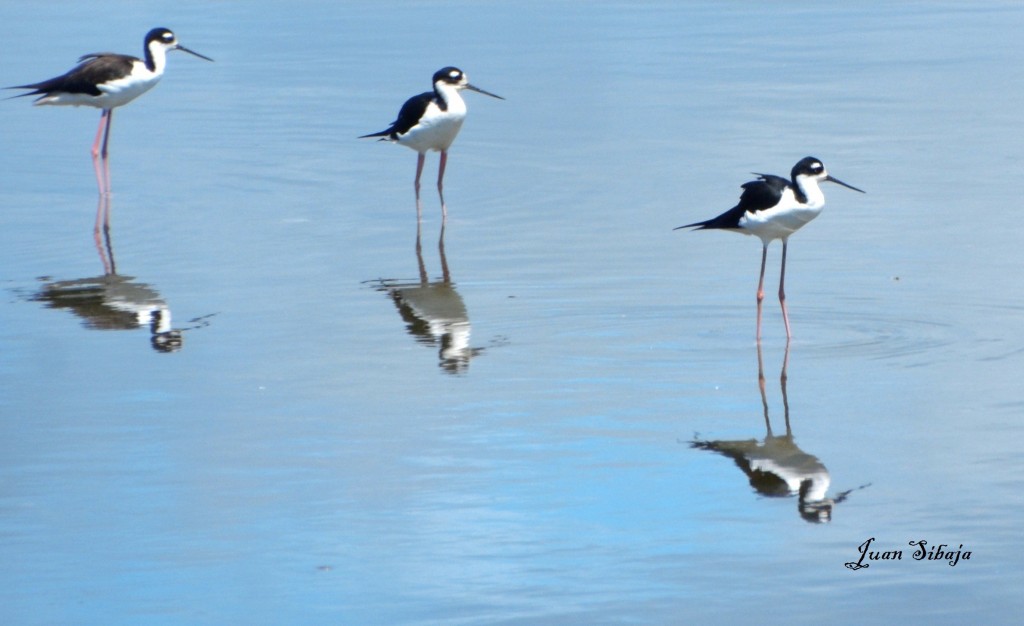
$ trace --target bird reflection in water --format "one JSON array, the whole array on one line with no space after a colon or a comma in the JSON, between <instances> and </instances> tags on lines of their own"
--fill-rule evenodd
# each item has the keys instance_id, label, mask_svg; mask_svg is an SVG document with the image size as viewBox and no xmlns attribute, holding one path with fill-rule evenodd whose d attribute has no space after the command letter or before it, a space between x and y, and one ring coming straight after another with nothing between
<instances>
[{"instance_id":1,"label":"bird reflection in water","mask_svg":"<svg viewBox=\"0 0 1024 626\"><path fill-rule=\"evenodd\" d=\"M379 280L377 289L385 292L392 298L409 332L419 344L439 348L439 367L451 374L465 373L472 358L483 352L483 348L471 348L470 343L471 327L466 307L452 280L445 252L444 239L445 229L443 221L438 246L442 272L441 280L430 282L423 257L421 239L421 224L417 219L416 250L419 275L419 281Z\"/></svg>"},{"instance_id":2,"label":"bird reflection in water","mask_svg":"<svg viewBox=\"0 0 1024 626\"><path fill-rule=\"evenodd\" d=\"M723 440L717 441L697 440L691 441L691 447L716 452L732 459L748 478L752 487L761 495L771 497L798 497L798 512L804 520L813 523L825 523L830 521L834 507L847 498L854 489L847 490L831 498L826 495L831 482L829 471L817 457L801 450L795 443L790 422L787 388L787 373L789 346L787 341L780 378L780 384L784 409L785 435L775 435L770 421L761 345L759 341L757 345L759 387L762 401L766 435L761 442L754 439L733 441Z\"/></svg>"},{"instance_id":3,"label":"bird reflection in water","mask_svg":"<svg viewBox=\"0 0 1024 626\"><path fill-rule=\"evenodd\" d=\"M104 270L102 275L86 278L48 282L32 298L49 308L69 310L80 317L87 328L98 330L131 330L144 327L149 329L152 348L160 352L175 352L183 346L182 329L172 329L171 312L166 302L155 289L144 283L134 282L134 277L118 275L116 268L109 226L110 206L110 194L100 193L94 232L95 242Z\"/></svg>"}]
</instances>

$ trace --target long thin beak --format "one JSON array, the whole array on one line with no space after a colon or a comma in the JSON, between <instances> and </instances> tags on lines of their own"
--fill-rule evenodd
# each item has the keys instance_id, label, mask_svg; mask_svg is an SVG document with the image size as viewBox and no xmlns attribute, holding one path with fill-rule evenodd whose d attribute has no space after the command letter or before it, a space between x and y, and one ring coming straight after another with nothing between
<instances>
[{"instance_id":1,"label":"long thin beak","mask_svg":"<svg viewBox=\"0 0 1024 626\"><path fill-rule=\"evenodd\" d=\"M824 180L835 183L848 188L862 193L867 193L862 190L851 185L845 183L831 176L827 176Z\"/></svg>"},{"instance_id":2,"label":"long thin beak","mask_svg":"<svg viewBox=\"0 0 1024 626\"><path fill-rule=\"evenodd\" d=\"M495 94L486 91L470 84L466 84L463 88L473 91L495 98L504 100L504 98Z\"/></svg>"},{"instance_id":3,"label":"long thin beak","mask_svg":"<svg viewBox=\"0 0 1024 626\"><path fill-rule=\"evenodd\" d=\"M174 49L180 50L211 62L215 61L213 59L187 48L179 44L180 45L176 45Z\"/></svg>"}]
</instances>

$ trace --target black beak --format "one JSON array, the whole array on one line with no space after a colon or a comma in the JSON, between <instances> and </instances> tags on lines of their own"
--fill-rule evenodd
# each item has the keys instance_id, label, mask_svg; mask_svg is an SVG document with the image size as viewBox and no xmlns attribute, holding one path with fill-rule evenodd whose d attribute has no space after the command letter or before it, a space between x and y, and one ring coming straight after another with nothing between
<instances>
[{"instance_id":1,"label":"black beak","mask_svg":"<svg viewBox=\"0 0 1024 626\"><path fill-rule=\"evenodd\" d=\"M183 51L193 55L200 58L213 62L214 60L208 57L194 51L183 46L179 44L179 45L175 46L175 49Z\"/></svg>"},{"instance_id":2,"label":"black beak","mask_svg":"<svg viewBox=\"0 0 1024 626\"><path fill-rule=\"evenodd\" d=\"M826 176L825 180L835 183L861 193L867 193L862 190L850 185L843 182L831 176Z\"/></svg>"},{"instance_id":3,"label":"black beak","mask_svg":"<svg viewBox=\"0 0 1024 626\"><path fill-rule=\"evenodd\" d=\"M470 84L466 84L463 88L473 91L495 98L504 100L504 98L495 94L486 91L476 87Z\"/></svg>"}]
</instances>

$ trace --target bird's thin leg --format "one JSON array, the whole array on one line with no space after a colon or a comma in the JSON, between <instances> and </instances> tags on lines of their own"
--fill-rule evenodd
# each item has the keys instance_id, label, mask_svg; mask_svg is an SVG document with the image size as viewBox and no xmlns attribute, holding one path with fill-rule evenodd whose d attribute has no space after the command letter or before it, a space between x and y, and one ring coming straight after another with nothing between
<instances>
[{"instance_id":1,"label":"bird's thin leg","mask_svg":"<svg viewBox=\"0 0 1024 626\"><path fill-rule=\"evenodd\" d=\"M420 197L420 181L422 172L425 162L425 153L418 153L416 174L414 183L417 213L418 220L422 218L422 209Z\"/></svg>"},{"instance_id":2,"label":"bird's thin leg","mask_svg":"<svg viewBox=\"0 0 1024 626\"><path fill-rule=\"evenodd\" d=\"M108 157L108 149L109 135L112 122L112 109L106 109L107 116L107 120L106 127L104 134L104 138L102 150L101 155L105 161Z\"/></svg>"},{"instance_id":3,"label":"bird's thin leg","mask_svg":"<svg viewBox=\"0 0 1024 626\"><path fill-rule=\"evenodd\" d=\"M101 199L105 196L109 195L109 190L107 186L107 177L105 174L104 164L106 161L99 158L98 154L94 154L92 158L99 195ZM97 220L97 233L99 229L100 223Z\"/></svg>"},{"instance_id":4,"label":"bird's thin leg","mask_svg":"<svg viewBox=\"0 0 1024 626\"><path fill-rule=\"evenodd\" d=\"M437 185L439 196L441 203L443 221L445 221L447 216L447 212L443 194L443 181L447 159L447 151L443 150L441 152Z\"/></svg>"},{"instance_id":5,"label":"bird's thin leg","mask_svg":"<svg viewBox=\"0 0 1024 626\"><path fill-rule=\"evenodd\" d=\"M109 115L111 111L110 109L102 109L101 116L95 139L91 151L93 158L97 158L100 153L100 140L103 135L105 130L109 127Z\"/></svg>"},{"instance_id":6,"label":"bird's thin leg","mask_svg":"<svg viewBox=\"0 0 1024 626\"><path fill-rule=\"evenodd\" d=\"M783 239L781 270L779 288L779 299L783 315L788 341L791 337L791 333L787 307L785 299L784 283L785 277L786 262L788 243L788 239Z\"/></svg>"},{"instance_id":7,"label":"bird's thin leg","mask_svg":"<svg viewBox=\"0 0 1024 626\"><path fill-rule=\"evenodd\" d=\"M764 297L764 281L768 244L764 243L763 247L760 274L757 295L757 314L756 339L760 342L761 334L762 305Z\"/></svg>"}]
</instances>

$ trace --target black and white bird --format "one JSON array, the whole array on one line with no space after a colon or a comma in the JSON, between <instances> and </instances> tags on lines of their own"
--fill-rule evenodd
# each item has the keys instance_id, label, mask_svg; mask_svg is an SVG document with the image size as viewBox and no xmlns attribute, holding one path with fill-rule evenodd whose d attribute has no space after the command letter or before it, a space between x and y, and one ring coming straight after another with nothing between
<instances>
[{"instance_id":1,"label":"black and white bird","mask_svg":"<svg viewBox=\"0 0 1024 626\"><path fill-rule=\"evenodd\" d=\"M674 230L685 228L729 230L759 237L763 245L760 275L757 294L757 340L761 339L761 314L764 295L764 277L768 246L774 239L781 239L783 244L779 290L779 297L788 339L791 334L784 289L786 257L789 237L820 214L825 204L825 197L818 183L829 181L863 193L864 191L843 182L829 175L821 161L813 157L804 157L792 169L790 179L768 174L754 173L759 179L742 185L743 190L738 205L714 218L678 227Z\"/></svg>"},{"instance_id":2,"label":"black and white bird","mask_svg":"<svg viewBox=\"0 0 1024 626\"><path fill-rule=\"evenodd\" d=\"M392 141L418 152L415 186L418 213L421 213L420 198L420 182L426 152L432 150L441 152L437 185L442 207L442 215L446 218L447 212L443 195L443 181L447 159L447 152L458 134L466 117L467 107L460 93L464 89L500 99L504 98L471 85L465 73L456 67L447 66L437 71L433 76L433 90L414 96L406 101L400 110L397 118L387 129L359 137L364 138L379 137L381 141Z\"/></svg>"},{"instance_id":3,"label":"black and white bird","mask_svg":"<svg viewBox=\"0 0 1024 626\"><path fill-rule=\"evenodd\" d=\"M144 41L144 59L126 55L105 52L82 55L76 67L64 74L41 82L8 88L32 90L17 97L39 96L33 104L38 105L91 106L102 110L100 122L92 149L93 156L108 157L108 142L113 108L125 105L155 86L162 76L166 66L166 53L172 50L180 50L209 61L213 59L181 46L173 32L166 28L159 27L148 31ZM99 144L103 137L102 152Z\"/></svg>"}]
</instances>

